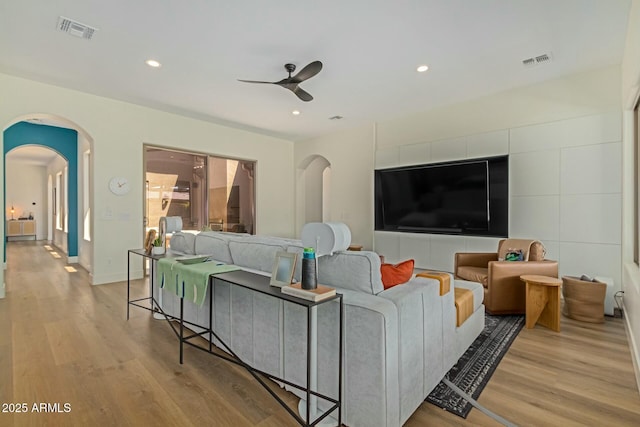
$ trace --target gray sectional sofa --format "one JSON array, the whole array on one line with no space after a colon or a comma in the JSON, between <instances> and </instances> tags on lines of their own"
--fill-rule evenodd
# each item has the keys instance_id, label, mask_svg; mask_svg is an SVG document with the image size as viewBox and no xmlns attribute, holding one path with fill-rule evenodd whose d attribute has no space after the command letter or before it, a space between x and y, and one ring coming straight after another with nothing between
<instances>
[{"instance_id":1,"label":"gray sectional sofa","mask_svg":"<svg viewBox=\"0 0 640 427\"><path fill-rule=\"evenodd\" d=\"M408 283L384 290L381 279L379 255L366 251L342 251L318 259L319 282L336 288L344 296L343 423L350 426L400 426L408 419L484 328L483 288L476 283L452 279L452 290L441 297L439 281L413 276ZM213 327L222 339L244 360L259 369L295 383L304 384L306 379L306 311L301 307L219 281L213 289ZM177 233L171 238L171 251L182 254L208 254L218 261L237 265L247 270L269 275L277 251L302 253L302 244L299 240L215 232L203 232L196 235ZM337 338L339 303L320 304L318 311L318 387L320 392L337 397ZM474 314L457 328L453 286L471 289L474 294ZM205 326L208 321L208 300L201 307L185 301L185 319ZM179 301L175 295L163 291L162 304L165 311L178 315ZM300 254L294 277L300 281ZM303 398L298 390L290 390Z\"/></svg>"}]
</instances>

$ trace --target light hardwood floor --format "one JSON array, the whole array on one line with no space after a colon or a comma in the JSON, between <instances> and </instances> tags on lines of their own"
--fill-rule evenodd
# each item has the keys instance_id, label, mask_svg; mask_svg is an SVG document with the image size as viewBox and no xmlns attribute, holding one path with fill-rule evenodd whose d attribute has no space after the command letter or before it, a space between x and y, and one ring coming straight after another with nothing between
<instances>
[{"instance_id":1,"label":"light hardwood floor","mask_svg":"<svg viewBox=\"0 0 640 427\"><path fill-rule=\"evenodd\" d=\"M177 341L166 322L152 319L148 311L132 308L130 321L126 321L126 283L91 286L86 271L67 272L62 259L57 259L39 242L13 242L8 244L7 297L0 301L0 404L27 403L28 413L0 413L0 426L146 426L292 426L297 424L242 368L189 347L185 347L185 365L179 365ZM480 397L479 402L516 424L524 426L567 426L640 425L640 402L623 324L620 319L608 319L602 326L562 319L562 333L557 333L541 327L521 332ZM487 426L500 425L476 409L464 420L425 402L411 417L406 426ZM62 412L66 403L70 404L70 413L33 413L33 403L58 403ZM279 394L292 403L296 401L289 393L279 390ZM146 285L139 280L134 292L145 292Z\"/></svg>"}]
</instances>

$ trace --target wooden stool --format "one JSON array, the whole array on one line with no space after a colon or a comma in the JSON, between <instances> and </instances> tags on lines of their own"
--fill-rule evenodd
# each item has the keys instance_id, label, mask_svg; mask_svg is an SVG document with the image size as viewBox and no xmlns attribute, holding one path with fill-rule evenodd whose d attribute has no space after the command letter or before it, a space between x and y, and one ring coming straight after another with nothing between
<instances>
[{"instance_id":1,"label":"wooden stool","mask_svg":"<svg viewBox=\"0 0 640 427\"><path fill-rule=\"evenodd\" d=\"M523 275L519 278L526 283L526 328L531 329L538 323L555 331L560 333L560 288L562 284L561 280L557 278L537 275Z\"/></svg>"}]
</instances>

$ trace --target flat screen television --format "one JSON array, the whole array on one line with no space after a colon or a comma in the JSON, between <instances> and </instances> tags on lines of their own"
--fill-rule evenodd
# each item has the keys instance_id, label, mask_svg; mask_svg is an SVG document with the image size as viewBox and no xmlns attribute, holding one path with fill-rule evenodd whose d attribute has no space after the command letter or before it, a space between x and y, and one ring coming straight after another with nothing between
<instances>
[{"instance_id":1,"label":"flat screen television","mask_svg":"<svg viewBox=\"0 0 640 427\"><path fill-rule=\"evenodd\" d=\"M508 235L508 156L496 157L375 170L375 230L392 231L473 235L504 237Z\"/></svg>"}]
</instances>

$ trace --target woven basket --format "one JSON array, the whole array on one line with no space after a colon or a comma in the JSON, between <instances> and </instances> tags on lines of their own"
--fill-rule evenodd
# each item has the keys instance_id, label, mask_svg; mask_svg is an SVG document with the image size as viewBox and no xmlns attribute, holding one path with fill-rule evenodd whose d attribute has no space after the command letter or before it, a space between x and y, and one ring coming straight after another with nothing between
<instances>
[{"instance_id":1,"label":"woven basket","mask_svg":"<svg viewBox=\"0 0 640 427\"><path fill-rule=\"evenodd\" d=\"M606 292L606 284L598 282L583 281L576 277L566 276L562 278L563 282L562 293L564 298L563 315L576 320L593 323L604 323L604 303Z\"/></svg>"}]
</instances>

